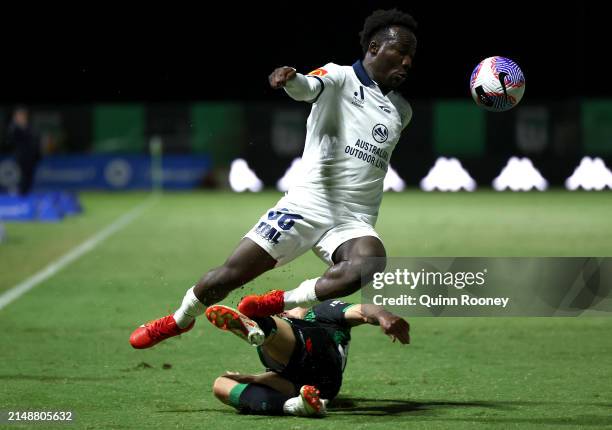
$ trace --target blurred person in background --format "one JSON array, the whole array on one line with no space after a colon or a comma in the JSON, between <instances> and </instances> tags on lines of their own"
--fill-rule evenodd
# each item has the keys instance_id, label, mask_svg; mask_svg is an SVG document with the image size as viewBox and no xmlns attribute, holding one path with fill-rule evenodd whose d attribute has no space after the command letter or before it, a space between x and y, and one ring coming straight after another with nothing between
<instances>
[{"instance_id":1,"label":"blurred person in background","mask_svg":"<svg viewBox=\"0 0 612 430\"><path fill-rule=\"evenodd\" d=\"M20 174L18 186L18 191L19 195L25 195L29 194L32 188L37 166L41 158L40 139L30 125L28 109L24 106L17 106L14 111L11 122L8 127L6 139L6 144L11 151L20 170Z\"/></svg>"}]
</instances>

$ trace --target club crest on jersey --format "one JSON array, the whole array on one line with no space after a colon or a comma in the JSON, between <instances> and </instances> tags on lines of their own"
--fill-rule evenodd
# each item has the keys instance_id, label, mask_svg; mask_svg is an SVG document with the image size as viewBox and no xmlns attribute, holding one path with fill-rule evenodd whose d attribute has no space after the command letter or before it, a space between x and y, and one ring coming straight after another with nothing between
<instances>
[{"instance_id":1,"label":"club crest on jersey","mask_svg":"<svg viewBox=\"0 0 612 430\"><path fill-rule=\"evenodd\" d=\"M382 124L378 124L376 125L375 125L372 131L372 135L375 141L379 143L384 143L388 138L388 130L386 126Z\"/></svg>"},{"instance_id":2,"label":"club crest on jersey","mask_svg":"<svg viewBox=\"0 0 612 430\"><path fill-rule=\"evenodd\" d=\"M328 72L324 69L322 68L318 68L308 73L308 75L313 76L323 76L327 74Z\"/></svg>"},{"instance_id":3,"label":"club crest on jersey","mask_svg":"<svg viewBox=\"0 0 612 430\"><path fill-rule=\"evenodd\" d=\"M361 108L363 108L363 106L365 102L364 91L362 86L360 86L358 91L355 91L353 94L352 104Z\"/></svg>"}]
</instances>

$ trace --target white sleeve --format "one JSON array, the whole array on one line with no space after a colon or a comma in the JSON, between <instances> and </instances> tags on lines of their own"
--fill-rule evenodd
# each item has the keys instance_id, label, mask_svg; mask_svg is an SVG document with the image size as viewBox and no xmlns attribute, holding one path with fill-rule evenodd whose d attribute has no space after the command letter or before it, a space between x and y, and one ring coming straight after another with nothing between
<instances>
[{"instance_id":1,"label":"white sleeve","mask_svg":"<svg viewBox=\"0 0 612 430\"><path fill-rule=\"evenodd\" d=\"M316 100L324 87L320 80L313 77L307 77L299 73L293 78L287 82L284 88L287 94L296 101L306 101L310 102Z\"/></svg>"},{"instance_id":2,"label":"white sleeve","mask_svg":"<svg viewBox=\"0 0 612 430\"><path fill-rule=\"evenodd\" d=\"M325 88L329 88L338 87L344 84L345 76L345 71L342 66L332 63L328 63L321 67L310 72L307 76L311 77L315 77L319 79Z\"/></svg>"},{"instance_id":3,"label":"white sleeve","mask_svg":"<svg viewBox=\"0 0 612 430\"><path fill-rule=\"evenodd\" d=\"M345 77L345 72L342 67L332 63L328 63L324 66L316 69L305 75L297 73L295 77L286 83L285 90L293 99L300 101L307 101L312 103L316 103L321 95L325 91L333 91L343 85Z\"/></svg>"},{"instance_id":4,"label":"white sleeve","mask_svg":"<svg viewBox=\"0 0 612 430\"><path fill-rule=\"evenodd\" d=\"M406 103L406 106L407 104L405 111L403 116L402 114L402 130L406 128L406 126L410 123L412 118L413 112L412 108L410 104Z\"/></svg>"}]
</instances>

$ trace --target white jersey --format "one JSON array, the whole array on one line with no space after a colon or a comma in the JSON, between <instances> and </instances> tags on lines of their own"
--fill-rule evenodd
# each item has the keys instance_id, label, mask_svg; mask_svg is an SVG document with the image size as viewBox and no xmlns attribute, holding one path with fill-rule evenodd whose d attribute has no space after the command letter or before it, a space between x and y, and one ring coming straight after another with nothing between
<instances>
[{"instance_id":1,"label":"white jersey","mask_svg":"<svg viewBox=\"0 0 612 430\"><path fill-rule=\"evenodd\" d=\"M293 98L312 102L313 106L307 122L307 132L304 152L302 157L303 177L287 192L288 199L335 213L339 212L348 213L371 225L375 224L383 192L383 184L392 152L403 130L411 120L412 110L408 102L399 94L393 91L384 95L379 87L367 74L359 60L352 66L341 66L329 63L305 76L299 74L287 83L286 91Z\"/></svg>"}]
</instances>

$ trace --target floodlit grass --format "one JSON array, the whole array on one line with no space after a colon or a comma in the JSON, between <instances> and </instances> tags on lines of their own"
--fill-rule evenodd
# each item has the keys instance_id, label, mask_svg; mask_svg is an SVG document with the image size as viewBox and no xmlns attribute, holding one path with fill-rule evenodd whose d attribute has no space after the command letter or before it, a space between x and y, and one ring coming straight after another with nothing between
<instances>
[{"instance_id":1,"label":"floodlit grass","mask_svg":"<svg viewBox=\"0 0 612 430\"><path fill-rule=\"evenodd\" d=\"M214 329L206 320L199 320L192 332L144 351L133 350L128 343L129 334L139 324L174 311L187 288L209 268L221 264L243 235L280 196L275 193L258 194L194 193L164 195L134 222L0 312L0 362L1 410L75 410L75 428L263 428L267 429L452 428L596 428L611 426L612 386L612 318L413 318L411 346L394 345L374 327L355 328L343 388L325 420L239 415L213 398L210 388L215 377L227 370L254 372L262 370L255 351L232 336ZM391 256L612 256L612 201L608 193L492 193L431 194L417 193L386 194L377 227ZM144 194L90 194L82 195L85 214L54 224L7 224L8 241L0 245L0 291L9 289L80 243L147 198ZM301 280L319 275L326 268L311 252L290 264L265 275L228 297L224 304L235 305L244 293L296 286Z\"/></svg>"}]
</instances>

